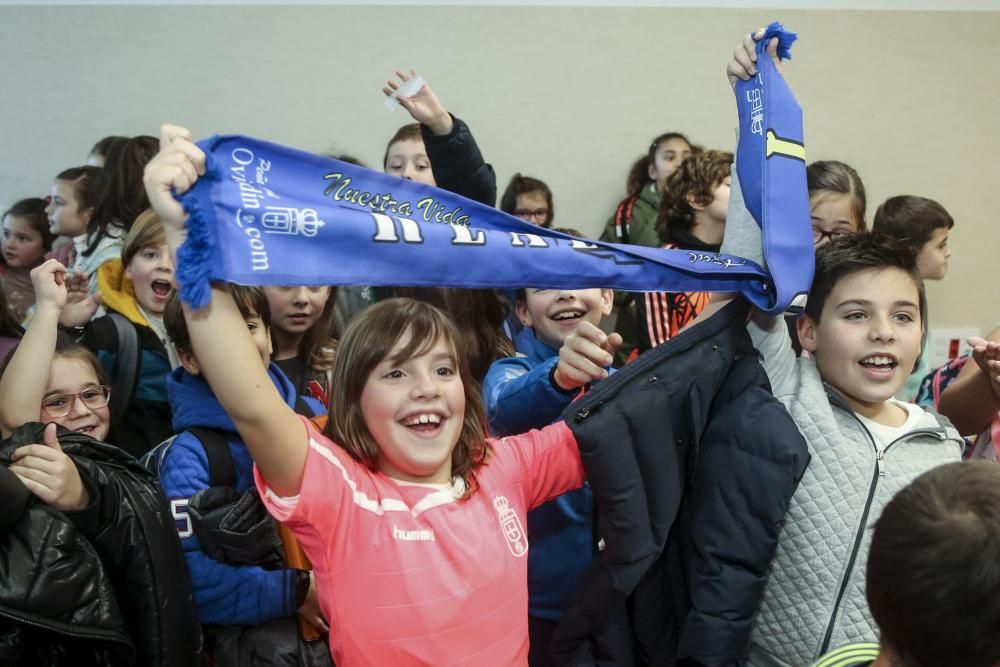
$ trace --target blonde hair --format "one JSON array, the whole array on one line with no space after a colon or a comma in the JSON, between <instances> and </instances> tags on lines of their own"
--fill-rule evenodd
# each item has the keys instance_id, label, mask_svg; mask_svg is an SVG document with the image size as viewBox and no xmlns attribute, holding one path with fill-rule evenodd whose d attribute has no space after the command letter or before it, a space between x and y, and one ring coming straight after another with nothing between
<instances>
[{"instance_id":1,"label":"blonde hair","mask_svg":"<svg viewBox=\"0 0 1000 667\"><path fill-rule=\"evenodd\" d=\"M372 371L389 355L402 336L409 333L409 343L394 357L401 362L427 353L439 340L451 347L465 396L465 410L461 432L452 453L452 479L461 478L465 483L466 497L476 489L475 470L487 460L490 449L486 439L485 416L478 384L472 379L465 349L461 344L462 338L454 323L439 309L429 304L412 299L392 298L367 308L353 321L339 342L333 370L328 420L324 434L373 471L378 469L379 446L371 434L360 409L361 395Z\"/></svg>"},{"instance_id":2,"label":"blonde hair","mask_svg":"<svg viewBox=\"0 0 1000 667\"><path fill-rule=\"evenodd\" d=\"M161 222L156 213L151 209L146 209L136 218L123 243L121 254L122 267L128 267L131 261L143 248L151 246L158 246L166 244L165 232Z\"/></svg>"}]
</instances>

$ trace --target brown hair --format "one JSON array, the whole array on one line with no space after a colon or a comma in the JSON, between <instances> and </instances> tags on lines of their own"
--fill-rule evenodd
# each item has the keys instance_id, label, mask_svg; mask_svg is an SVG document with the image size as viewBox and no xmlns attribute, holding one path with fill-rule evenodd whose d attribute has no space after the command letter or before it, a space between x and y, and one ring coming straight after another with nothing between
<instances>
[{"instance_id":1,"label":"brown hair","mask_svg":"<svg viewBox=\"0 0 1000 667\"><path fill-rule=\"evenodd\" d=\"M432 288L428 287L397 287L392 290L393 296L415 299L433 305L447 314L458 330L462 346L466 353L474 382L481 383L493 362L501 358L513 356L516 352L513 345L504 332L504 322L511 312L507 302L493 289Z\"/></svg>"},{"instance_id":2,"label":"brown hair","mask_svg":"<svg viewBox=\"0 0 1000 667\"><path fill-rule=\"evenodd\" d=\"M63 332L58 332L56 342L53 358L67 358L82 361L91 367L94 371L99 383L103 385L110 385L110 380L106 372L94 354L75 339Z\"/></svg>"},{"instance_id":3,"label":"brown hair","mask_svg":"<svg viewBox=\"0 0 1000 667\"><path fill-rule=\"evenodd\" d=\"M921 475L892 498L875 524L867 563L866 596L883 641L905 667L960 665L964 667L993 667L1000 663L1000 648L994 632L1000 627L1000 570L995 559L1000 550L1000 469L995 462L970 461L945 464Z\"/></svg>"},{"instance_id":4,"label":"brown hair","mask_svg":"<svg viewBox=\"0 0 1000 667\"><path fill-rule=\"evenodd\" d=\"M129 137L113 135L109 135L96 142L89 152L88 156L98 156L102 160L106 159L108 155L115 147L120 145L127 141Z\"/></svg>"},{"instance_id":5,"label":"brown hair","mask_svg":"<svg viewBox=\"0 0 1000 667\"><path fill-rule=\"evenodd\" d=\"M715 150L705 150L691 156L687 159L667 178L656 223L657 232L664 242L677 244L683 247L693 241L699 243L692 233L694 225L695 212L689 200L691 198L700 205L708 205L713 199L712 191L728 177L733 159L733 153Z\"/></svg>"},{"instance_id":6,"label":"brown hair","mask_svg":"<svg viewBox=\"0 0 1000 667\"><path fill-rule=\"evenodd\" d=\"M245 320L255 315L260 318L265 327L269 329L271 316L268 299L262 288L227 283L226 288L234 300L239 311ZM178 289L173 291L164 308L163 319L165 329L168 336L178 351L192 353L190 337L184 315Z\"/></svg>"},{"instance_id":7,"label":"brown hair","mask_svg":"<svg viewBox=\"0 0 1000 667\"><path fill-rule=\"evenodd\" d=\"M831 193L851 196L851 209L860 233L867 231L866 214L866 193L864 185L856 170L845 163L838 161L829 160L812 162L806 169L808 194L811 200L814 196L826 193Z\"/></svg>"},{"instance_id":8,"label":"brown hair","mask_svg":"<svg viewBox=\"0 0 1000 667\"><path fill-rule=\"evenodd\" d=\"M39 198L26 198L17 202L0 216L0 222L10 216L25 218L33 230L40 234L43 248L46 252L51 250L54 237L50 229L46 209L46 200Z\"/></svg>"},{"instance_id":9,"label":"brown hair","mask_svg":"<svg viewBox=\"0 0 1000 667\"><path fill-rule=\"evenodd\" d=\"M548 213L541 226L546 228L550 227L554 216L554 206L552 193L550 188L544 181L529 176L525 176L520 173L515 173L511 179L501 198L499 209L512 215L517 207L517 199L519 195L536 192L541 192L546 200Z\"/></svg>"},{"instance_id":10,"label":"brown hair","mask_svg":"<svg viewBox=\"0 0 1000 667\"><path fill-rule=\"evenodd\" d=\"M70 181L73 185L79 211L93 210L96 205L100 191L103 174L102 168L93 166L82 166L67 169L59 173L54 180Z\"/></svg>"},{"instance_id":11,"label":"brown hair","mask_svg":"<svg viewBox=\"0 0 1000 667\"><path fill-rule=\"evenodd\" d=\"M466 497L476 489L475 470L487 460L490 448L486 440L485 416L478 384L472 380L463 339L455 325L441 310L425 302L403 298L392 298L369 307L354 319L340 341L334 366L328 420L324 434L337 443L354 458L374 471L378 469L379 446L372 436L360 409L360 398L372 372L389 354L402 336L409 333L409 341L394 360L403 361L425 354L441 339L451 347L465 394L465 410L461 432L452 453L452 479L461 478L466 484Z\"/></svg>"},{"instance_id":12,"label":"brown hair","mask_svg":"<svg viewBox=\"0 0 1000 667\"><path fill-rule=\"evenodd\" d=\"M874 216L873 231L895 238L905 243L918 253L930 239L935 230L941 228L951 229L954 225L954 220L944 207L936 201L919 196L906 195L891 197L878 207Z\"/></svg>"},{"instance_id":13,"label":"brown hair","mask_svg":"<svg viewBox=\"0 0 1000 667\"><path fill-rule=\"evenodd\" d=\"M383 170L386 167L390 150L393 144L402 141L423 141L420 123L412 123L400 127L387 143L383 159Z\"/></svg>"},{"instance_id":14,"label":"brown hair","mask_svg":"<svg viewBox=\"0 0 1000 667\"><path fill-rule=\"evenodd\" d=\"M157 214L151 209L147 209L139 215L124 241L121 252L121 259L123 268L128 266L133 258L144 248L151 246L158 246L166 244L166 238L163 226Z\"/></svg>"},{"instance_id":15,"label":"brown hair","mask_svg":"<svg viewBox=\"0 0 1000 667\"><path fill-rule=\"evenodd\" d=\"M145 166L159 150L159 140L151 136L141 135L113 145L106 158L101 187L88 228L89 246L81 253L86 257L96 250L101 240L108 235L108 226L121 226L127 233L140 213L149 208L150 204L142 180Z\"/></svg>"}]
</instances>

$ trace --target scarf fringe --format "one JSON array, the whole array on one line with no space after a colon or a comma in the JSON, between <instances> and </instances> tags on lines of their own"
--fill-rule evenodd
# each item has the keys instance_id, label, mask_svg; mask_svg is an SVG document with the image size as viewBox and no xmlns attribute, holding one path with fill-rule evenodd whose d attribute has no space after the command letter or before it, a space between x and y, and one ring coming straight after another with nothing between
<instances>
[{"instance_id":1,"label":"scarf fringe","mask_svg":"<svg viewBox=\"0 0 1000 667\"><path fill-rule=\"evenodd\" d=\"M765 48L771 38L776 37L778 38L777 54L780 60L791 59L791 47L798 37L797 33L786 30L781 22L775 21L768 25L765 30L764 36L758 43L757 49L758 55L762 55Z\"/></svg>"},{"instance_id":2,"label":"scarf fringe","mask_svg":"<svg viewBox=\"0 0 1000 667\"><path fill-rule=\"evenodd\" d=\"M182 299L196 309L203 308L209 304L211 297L211 268L222 262L214 228L211 196L215 183L220 180L220 174L216 162L210 152L206 150L206 170L192 189L179 198L185 210L189 215L187 222L187 238L177 251L177 278Z\"/></svg>"}]
</instances>

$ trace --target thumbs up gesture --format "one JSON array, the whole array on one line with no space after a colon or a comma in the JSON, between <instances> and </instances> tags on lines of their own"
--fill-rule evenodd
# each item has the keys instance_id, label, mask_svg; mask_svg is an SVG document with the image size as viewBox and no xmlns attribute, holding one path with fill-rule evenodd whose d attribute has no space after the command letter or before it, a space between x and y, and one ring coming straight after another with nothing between
<instances>
[{"instance_id":1,"label":"thumbs up gesture","mask_svg":"<svg viewBox=\"0 0 1000 667\"><path fill-rule=\"evenodd\" d=\"M14 451L10 468L30 491L51 507L61 511L83 510L89 503L89 497L75 464L72 459L63 452L56 436L56 423L51 423L46 426L44 433L43 444L34 444L21 447Z\"/></svg>"}]
</instances>

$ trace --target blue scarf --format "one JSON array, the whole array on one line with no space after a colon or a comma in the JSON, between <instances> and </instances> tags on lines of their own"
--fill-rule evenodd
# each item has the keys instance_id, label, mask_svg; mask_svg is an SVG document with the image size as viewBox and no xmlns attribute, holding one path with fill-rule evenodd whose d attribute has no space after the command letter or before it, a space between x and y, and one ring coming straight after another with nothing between
<instances>
[{"instance_id":1,"label":"blue scarf","mask_svg":"<svg viewBox=\"0 0 1000 667\"><path fill-rule=\"evenodd\" d=\"M773 37L778 37L778 56L782 59L790 58L790 48L797 35L784 29L780 23L775 22L766 27L764 36L757 44L757 75L748 81L737 80L735 90L739 115L740 137L736 154L736 166L746 206L763 231L764 259L776 291L775 302L788 305L796 296L808 292L814 272L814 250L811 231L801 110L788 86L764 50Z\"/></svg>"},{"instance_id":2,"label":"blue scarf","mask_svg":"<svg viewBox=\"0 0 1000 667\"><path fill-rule=\"evenodd\" d=\"M813 272L795 257L813 257L808 208L803 216L767 214L769 206L782 206L791 195L767 200L764 215L753 213L763 229L771 273L747 259L708 252L660 249L582 240L531 224L497 210L445 191L332 159L242 136L216 136L198 143L207 156L206 173L180 200L189 214L188 237L178 252L178 278L183 299L197 308L208 304L211 280L253 285L395 285L476 288L611 288L629 291L704 291L737 292L770 314L784 311L794 295L807 291ZM763 172L743 181L750 188L766 188L785 174L774 174L763 152L747 154L741 142L737 168ZM801 112L780 76L763 72L760 85L779 83L785 91L777 103L794 107L787 115L799 118L798 135L780 125L781 137L801 136ZM804 170L800 177L771 188L779 194L790 188L800 189L794 196L806 200ZM740 104L741 128L747 112Z\"/></svg>"}]
</instances>

